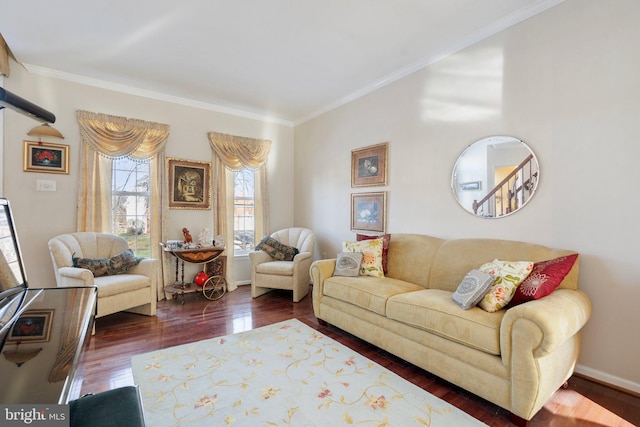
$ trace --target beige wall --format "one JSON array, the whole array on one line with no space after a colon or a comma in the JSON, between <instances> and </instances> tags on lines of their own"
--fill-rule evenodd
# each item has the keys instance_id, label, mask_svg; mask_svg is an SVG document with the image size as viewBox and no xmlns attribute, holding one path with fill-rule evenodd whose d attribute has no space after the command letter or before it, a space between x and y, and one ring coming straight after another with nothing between
<instances>
[{"instance_id":1,"label":"beige wall","mask_svg":"<svg viewBox=\"0 0 640 427\"><path fill-rule=\"evenodd\" d=\"M57 119L54 125L65 137L64 141L48 139L70 145L70 175L22 172L23 139L32 139L25 134L38 122L8 109L4 114L4 160L3 164L4 196L10 200L14 211L30 286L55 286L54 275L47 245L48 240L55 235L76 231L79 130L75 114L80 109L170 124L171 130L166 151L167 156L194 160L211 161L211 151L206 132L214 131L256 138L272 140L272 160L269 164L268 182L271 189L271 225L275 229L291 226L293 221L293 126L270 123L126 94L29 73L13 62L11 76L3 80L5 88L53 112ZM181 227L188 227L195 237L203 227L213 227L212 211L188 210L170 210L168 230L172 233L168 239L182 239ZM36 192L37 179L56 180L57 192ZM199 267L195 265L187 265L187 278L195 274Z\"/></svg>"},{"instance_id":2,"label":"beige wall","mask_svg":"<svg viewBox=\"0 0 640 427\"><path fill-rule=\"evenodd\" d=\"M529 241L578 251L582 254L581 285L595 303L592 318L584 330L579 372L640 392L640 335L635 331L640 323L640 283L639 279L640 229L638 222L640 198L633 195L638 173L640 122L640 1L568 0L554 8L396 82L295 128L295 222L319 232L319 253L331 258L339 251L342 240L355 238L349 229L351 193L388 190L388 232L418 232L446 238L471 237L493 237ZM524 210L504 219L486 220L475 218L457 205L450 189L451 170L458 155L467 145L487 135L509 134L528 142L540 161L541 178L537 193ZM350 189L350 150L389 140L389 186Z\"/></svg>"}]
</instances>

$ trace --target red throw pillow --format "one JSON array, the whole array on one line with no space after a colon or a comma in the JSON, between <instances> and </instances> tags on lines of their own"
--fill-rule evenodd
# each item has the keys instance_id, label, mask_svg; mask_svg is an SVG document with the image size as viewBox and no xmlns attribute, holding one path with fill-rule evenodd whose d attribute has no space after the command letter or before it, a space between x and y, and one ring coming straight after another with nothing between
<instances>
[{"instance_id":1,"label":"red throw pillow","mask_svg":"<svg viewBox=\"0 0 640 427\"><path fill-rule=\"evenodd\" d=\"M375 235L369 236L371 235L356 234L356 240L359 241L376 239L382 237L383 237L382 263L383 271L386 276L387 273L387 258L390 240L390 234L385 234L381 236L379 235Z\"/></svg>"},{"instance_id":2,"label":"red throw pillow","mask_svg":"<svg viewBox=\"0 0 640 427\"><path fill-rule=\"evenodd\" d=\"M550 260L535 263L531 272L527 278L517 287L516 292L509 305L511 307L529 301L539 299L550 294L557 288L573 266L579 254L573 254L566 256L560 257Z\"/></svg>"}]
</instances>

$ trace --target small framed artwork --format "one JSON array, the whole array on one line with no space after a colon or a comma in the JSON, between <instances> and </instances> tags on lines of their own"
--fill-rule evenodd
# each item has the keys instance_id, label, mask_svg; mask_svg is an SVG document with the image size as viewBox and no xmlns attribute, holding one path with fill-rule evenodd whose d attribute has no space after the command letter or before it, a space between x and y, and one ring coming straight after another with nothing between
<instances>
[{"instance_id":1,"label":"small framed artwork","mask_svg":"<svg viewBox=\"0 0 640 427\"><path fill-rule=\"evenodd\" d=\"M205 210L210 208L211 204L211 163L172 158L168 158L168 165L169 195L169 208L178 209L200 209Z\"/></svg>"},{"instance_id":2,"label":"small framed artwork","mask_svg":"<svg viewBox=\"0 0 640 427\"><path fill-rule=\"evenodd\" d=\"M461 183L459 188L463 191L466 191L481 190L481 181L474 181L470 182Z\"/></svg>"},{"instance_id":3,"label":"small framed artwork","mask_svg":"<svg viewBox=\"0 0 640 427\"><path fill-rule=\"evenodd\" d=\"M358 230L384 233L386 226L387 192L373 192L369 193L356 193L351 195L351 230Z\"/></svg>"},{"instance_id":4,"label":"small framed artwork","mask_svg":"<svg viewBox=\"0 0 640 427\"><path fill-rule=\"evenodd\" d=\"M50 338L51 328L54 310L29 310L22 314L14 324L7 339L7 342L19 342L27 343L48 342Z\"/></svg>"},{"instance_id":5,"label":"small framed artwork","mask_svg":"<svg viewBox=\"0 0 640 427\"><path fill-rule=\"evenodd\" d=\"M48 142L28 141L24 140L23 165L23 171L28 172L54 173L63 174L69 174L69 145L49 143Z\"/></svg>"},{"instance_id":6,"label":"small framed artwork","mask_svg":"<svg viewBox=\"0 0 640 427\"><path fill-rule=\"evenodd\" d=\"M351 187L378 186L383 186L387 185L387 174L388 142L384 143L353 150L352 149L351 170Z\"/></svg>"}]
</instances>

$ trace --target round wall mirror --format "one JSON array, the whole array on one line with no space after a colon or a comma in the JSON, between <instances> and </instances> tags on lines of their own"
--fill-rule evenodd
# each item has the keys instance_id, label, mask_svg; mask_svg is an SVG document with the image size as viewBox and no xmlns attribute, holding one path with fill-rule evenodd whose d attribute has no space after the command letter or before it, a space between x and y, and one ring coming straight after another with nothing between
<instances>
[{"instance_id":1,"label":"round wall mirror","mask_svg":"<svg viewBox=\"0 0 640 427\"><path fill-rule=\"evenodd\" d=\"M456 161L453 171L451 184L454 195L461 206L473 215L484 218L500 218L516 212L527 204L535 192L539 179L539 167L537 159L532 151L522 140L509 136L490 136L477 141L465 149Z\"/></svg>"}]
</instances>

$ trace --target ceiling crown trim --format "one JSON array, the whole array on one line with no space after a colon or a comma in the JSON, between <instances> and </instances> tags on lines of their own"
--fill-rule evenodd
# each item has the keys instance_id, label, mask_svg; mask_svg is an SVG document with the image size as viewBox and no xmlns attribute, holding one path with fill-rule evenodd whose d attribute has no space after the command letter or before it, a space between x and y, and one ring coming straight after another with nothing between
<instances>
[{"instance_id":1,"label":"ceiling crown trim","mask_svg":"<svg viewBox=\"0 0 640 427\"><path fill-rule=\"evenodd\" d=\"M31 73L84 85L115 91L120 93L143 97L166 102L222 113L256 120L264 122L278 124L292 127L294 122L282 119L274 117L261 113L251 112L247 109L233 108L215 104L198 101L148 90L126 85L55 70L30 64L21 64Z\"/></svg>"}]
</instances>

